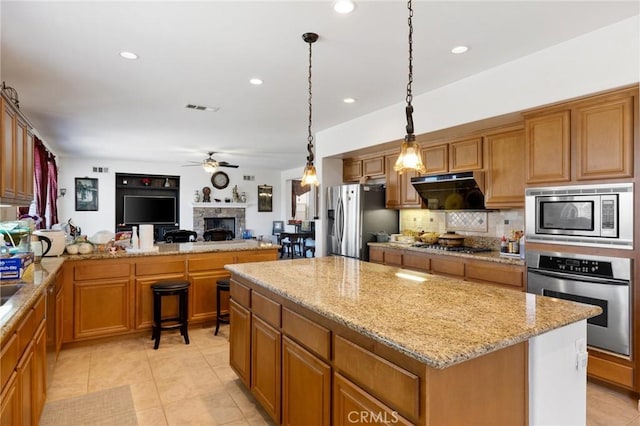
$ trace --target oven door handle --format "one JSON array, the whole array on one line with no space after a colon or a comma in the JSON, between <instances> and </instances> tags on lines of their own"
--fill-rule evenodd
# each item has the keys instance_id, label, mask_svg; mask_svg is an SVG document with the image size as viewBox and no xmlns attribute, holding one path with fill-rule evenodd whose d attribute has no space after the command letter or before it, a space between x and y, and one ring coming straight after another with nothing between
<instances>
[{"instance_id":1,"label":"oven door handle","mask_svg":"<svg viewBox=\"0 0 640 426\"><path fill-rule=\"evenodd\" d=\"M528 273L566 280L570 280L579 281L587 283L601 284L612 285L629 286L629 281L625 280L621 280L612 278L588 277L582 275L563 272L564 273L560 273L551 271L544 271L542 270L529 268Z\"/></svg>"}]
</instances>

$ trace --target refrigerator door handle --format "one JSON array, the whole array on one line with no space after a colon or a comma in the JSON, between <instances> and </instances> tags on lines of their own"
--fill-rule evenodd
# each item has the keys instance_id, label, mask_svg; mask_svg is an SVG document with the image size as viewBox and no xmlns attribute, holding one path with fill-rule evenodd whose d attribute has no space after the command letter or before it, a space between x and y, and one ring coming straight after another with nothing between
<instances>
[{"instance_id":1,"label":"refrigerator door handle","mask_svg":"<svg viewBox=\"0 0 640 426\"><path fill-rule=\"evenodd\" d=\"M342 246L342 242L344 233L344 207L343 202L341 197L337 198L336 215L335 223L336 233L336 237L338 246Z\"/></svg>"}]
</instances>

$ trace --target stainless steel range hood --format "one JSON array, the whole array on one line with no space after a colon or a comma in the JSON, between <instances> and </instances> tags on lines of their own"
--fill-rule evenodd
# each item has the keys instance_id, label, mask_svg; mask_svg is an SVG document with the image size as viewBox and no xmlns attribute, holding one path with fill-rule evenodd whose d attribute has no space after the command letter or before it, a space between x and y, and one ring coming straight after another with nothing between
<instances>
[{"instance_id":1,"label":"stainless steel range hood","mask_svg":"<svg viewBox=\"0 0 640 426\"><path fill-rule=\"evenodd\" d=\"M424 201L428 209L437 210L485 210L484 199L484 172L462 172L446 174L415 177L411 179L411 183Z\"/></svg>"}]
</instances>

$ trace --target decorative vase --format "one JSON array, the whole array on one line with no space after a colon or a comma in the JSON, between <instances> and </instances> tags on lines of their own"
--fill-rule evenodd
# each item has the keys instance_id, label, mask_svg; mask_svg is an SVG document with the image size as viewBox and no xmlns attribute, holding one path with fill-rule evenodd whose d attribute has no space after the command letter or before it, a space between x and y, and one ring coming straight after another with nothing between
<instances>
[{"instance_id":1,"label":"decorative vase","mask_svg":"<svg viewBox=\"0 0 640 426\"><path fill-rule=\"evenodd\" d=\"M194 197L194 202L199 202L200 200L200 195L198 191L199 190L195 190Z\"/></svg>"},{"instance_id":2,"label":"decorative vase","mask_svg":"<svg viewBox=\"0 0 640 426\"><path fill-rule=\"evenodd\" d=\"M169 187L171 186L168 178L165 178L164 187Z\"/></svg>"}]
</instances>

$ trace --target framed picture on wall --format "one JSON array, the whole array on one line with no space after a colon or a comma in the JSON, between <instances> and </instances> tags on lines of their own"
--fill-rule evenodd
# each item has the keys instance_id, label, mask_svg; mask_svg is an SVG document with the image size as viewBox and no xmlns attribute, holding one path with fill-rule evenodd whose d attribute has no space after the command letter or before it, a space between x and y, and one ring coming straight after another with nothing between
<instances>
[{"instance_id":1,"label":"framed picture on wall","mask_svg":"<svg viewBox=\"0 0 640 426\"><path fill-rule=\"evenodd\" d=\"M258 212L272 212L272 207L273 187L269 185L258 185Z\"/></svg>"},{"instance_id":2,"label":"framed picture on wall","mask_svg":"<svg viewBox=\"0 0 640 426\"><path fill-rule=\"evenodd\" d=\"M98 178L91 178L85 177L83 178L75 178L75 211L98 211Z\"/></svg>"}]
</instances>

